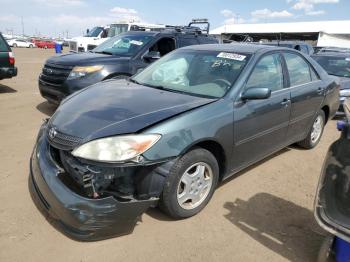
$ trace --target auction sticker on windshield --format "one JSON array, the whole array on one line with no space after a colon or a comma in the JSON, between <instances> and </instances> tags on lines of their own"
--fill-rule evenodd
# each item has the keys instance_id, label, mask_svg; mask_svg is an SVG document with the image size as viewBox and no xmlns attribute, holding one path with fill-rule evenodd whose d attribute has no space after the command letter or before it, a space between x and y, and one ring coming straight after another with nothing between
<instances>
[{"instance_id":1,"label":"auction sticker on windshield","mask_svg":"<svg viewBox=\"0 0 350 262\"><path fill-rule=\"evenodd\" d=\"M246 57L246 56L234 53L220 52L217 56L217 57L222 58L230 59L239 61L243 61Z\"/></svg>"}]
</instances>

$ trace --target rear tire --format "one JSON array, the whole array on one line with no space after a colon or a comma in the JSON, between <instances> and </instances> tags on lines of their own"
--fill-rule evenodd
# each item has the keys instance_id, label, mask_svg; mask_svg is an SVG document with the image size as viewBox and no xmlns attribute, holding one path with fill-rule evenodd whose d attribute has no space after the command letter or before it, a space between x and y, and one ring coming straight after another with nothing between
<instances>
[{"instance_id":1,"label":"rear tire","mask_svg":"<svg viewBox=\"0 0 350 262\"><path fill-rule=\"evenodd\" d=\"M216 159L209 151L201 148L195 148L184 155L173 165L165 182L159 205L160 209L172 218L179 219L190 217L195 215L201 211L207 204L210 200L214 192L218 182L219 176L219 167Z\"/></svg>"},{"instance_id":2,"label":"rear tire","mask_svg":"<svg viewBox=\"0 0 350 262\"><path fill-rule=\"evenodd\" d=\"M29 48L33 48L33 45L29 45Z\"/></svg>"},{"instance_id":3,"label":"rear tire","mask_svg":"<svg viewBox=\"0 0 350 262\"><path fill-rule=\"evenodd\" d=\"M325 114L323 110L320 110L316 115L314 119L313 124L310 131L305 139L297 143L300 147L307 149L311 149L315 147L319 142L322 136L324 130L325 122Z\"/></svg>"},{"instance_id":4,"label":"rear tire","mask_svg":"<svg viewBox=\"0 0 350 262\"><path fill-rule=\"evenodd\" d=\"M17 44L14 43L13 46L15 49L17 46Z\"/></svg>"}]
</instances>

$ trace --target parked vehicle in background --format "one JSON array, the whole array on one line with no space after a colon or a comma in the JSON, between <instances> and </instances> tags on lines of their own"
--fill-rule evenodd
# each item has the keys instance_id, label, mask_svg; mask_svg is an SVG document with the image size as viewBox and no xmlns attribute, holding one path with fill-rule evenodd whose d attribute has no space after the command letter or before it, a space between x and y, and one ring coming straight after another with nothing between
<instances>
[{"instance_id":1,"label":"parked vehicle in background","mask_svg":"<svg viewBox=\"0 0 350 262\"><path fill-rule=\"evenodd\" d=\"M318 62L327 72L329 74L334 76L339 77L340 87L340 105L339 109L337 113L339 115L344 115L343 103L345 99L350 98L350 53L340 52L319 52L311 57Z\"/></svg>"},{"instance_id":2,"label":"parked vehicle in background","mask_svg":"<svg viewBox=\"0 0 350 262\"><path fill-rule=\"evenodd\" d=\"M38 48L51 49L55 48L55 42L51 40L37 39L33 40L33 41Z\"/></svg>"},{"instance_id":3,"label":"parked vehicle in background","mask_svg":"<svg viewBox=\"0 0 350 262\"><path fill-rule=\"evenodd\" d=\"M11 78L16 76L17 74L17 67L15 67L15 60L14 56L10 47L6 41L3 37L1 33L0 34L0 80L7 78Z\"/></svg>"},{"instance_id":4,"label":"parked vehicle in background","mask_svg":"<svg viewBox=\"0 0 350 262\"><path fill-rule=\"evenodd\" d=\"M126 78L134 74L139 70L143 69L157 59L178 48L191 45L218 43L215 38L201 32L199 29L194 27L190 28L184 28L168 29L160 32L132 31L121 34L108 40L90 52L84 53L75 53L65 54L61 56L55 56L47 60L39 77L39 88L42 96L50 102L59 104L62 99L71 94L88 86L107 79L114 78Z\"/></svg>"},{"instance_id":5,"label":"parked vehicle in background","mask_svg":"<svg viewBox=\"0 0 350 262\"><path fill-rule=\"evenodd\" d=\"M70 42L70 50L76 52L84 52L89 51L93 49L110 38L118 35L125 32L130 31L145 31L156 30L161 28L165 28L165 25L148 24L144 23L131 22L129 23L114 23L110 25L102 27L95 27L91 30L83 37L77 37L73 38Z\"/></svg>"},{"instance_id":6,"label":"parked vehicle in background","mask_svg":"<svg viewBox=\"0 0 350 262\"><path fill-rule=\"evenodd\" d=\"M65 99L50 120L41 127L31 160L31 175L32 191L37 203L45 208L63 225L68 235L81 240L95 240L130 233L139 217L148 207L158 205L166 214L177 219L190 217L201 211L210 200L218 183L239 171L291 144L296 143L307 149L315 147L320 142L325 124L333 117L339 105L339 85L310 57L291 49L258 45L224 45L187 46L170 53L129 79L109 80L91 86ZM154 32L129 33L118 36L143 36L126 42L120 37L117 45L125 48L114 51L119 55L130 52L130 41L141 47ZM75 70L74 75L85 74L84 70ZM145 46L143 54L153 57ZM114 53L113 44L105 52Z\"/></svg>"},{"instance_id":7,"label":"parked vehicle in background","mask_svg":"<svg viewBox=\"0 0 350 262\"><path fill-rule=\"evenodd\" d=\"M339 52L344 53L350 53L350 48L346 48L332 47L314 47L314 51L316 51L313 53L326 53L324 52L328 53L330 52L337 53Z\"/></svg>"},{"instance_id":8,"label":"parked vehicle in background","mask_svg":"<svg viewBox=\"0 0 350 262\"><path fill-rule=\"evenodd\" d=\"M273 41L269 42L265 42L261 44L267 45L284 47L291 48L299 51L306 54L311 55L315 52L314 51L313 47L309 44L305 42L299 41Z\"/></svg>"},{"instance_id":9,"label":"parked vehicle in background","mask_svg":"<svg viewBox=\"0 0 350 262\"><path fill-rule=\"evenodd\" d=\"M8 44L12 47L17 47L34 48L35 46L35 44L33 42L23 39L10 39L12 40L8 40Z\"/></svg>"},{"instance_id":10,"label":"parked vehicle in background","mask_svg":"<svg viewBox=\"0 0 350 262\"><path fill-rule=\"evenodd\" d=\"M88 51L87 47L89 46L87 45L92 45L96 46L104 42L107 38L108 34L109 26L98 26L86 31L88 31L86 35L78 37L75 37L70 40L69 41L69 47L70 51L79 52L83 52Z\"/></svg>"},{"instance_id":11,"label":"parked vehicle in background","mask_svg":"<svg viewBox=\"0 0 350 262\"><path fill-rule=\"evenodd\" d=\"M343 121L339 121L337 125L338 129L342 132L340 138L331 145L328 151L321 174L315 200L315 216L317 221L321 227L332 235L326 238L321 248L318 261L329 261L346 262L350 261L350 193L349 189L350 167L350 101L346 98L344 105L345 117Z\"/></svg>"}]
</instances>

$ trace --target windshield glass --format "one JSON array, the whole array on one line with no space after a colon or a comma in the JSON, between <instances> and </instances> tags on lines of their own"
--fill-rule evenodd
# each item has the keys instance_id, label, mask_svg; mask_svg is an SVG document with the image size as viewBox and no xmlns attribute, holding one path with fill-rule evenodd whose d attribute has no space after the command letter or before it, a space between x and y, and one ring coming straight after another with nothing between
<instances>
[{"instance_id":1,"label":"windshield glass","mask_svg":"<svg viewBox=\"0 0 350 262\"><path fill-rule=\"evenodd\" d=\"M128 31L128 24L112 24L110 27L108 34L108 37L112 37L116 36L120 34Z\"/></svg>"},{"instance_id":2,"label":"windshield glass","mask_svg":"<svg viewBox=\"0 0 350 262\"><path fill-rule=\"evenodd\" d=\"M103 30L103 28L101 27L95 27L89 31L90 32L86 34L85 37L98 37L99 35Z\"/></svg>"},{"instance_id":3,"label":"windshield glass","mask_svg":"<svg viewBox=\"0 0 350 262\"><path fill-rule=\"evenodd\" d=\"M315 56L313 57L327 72L329 74L341 77L350 77L350 54L349 57L342 57L322 56Z\"/></svg>"},{"instance_id":4,"label":"windshield glass","mask_svg":"<svg viewBox=\"0 0 350 262\"><path fill-rule=\"evenodd\" d=\"M216 98L223 97L237 79L250 57L250 55L215 51L179 50L171 53L163 58L152 64L143 71L136 75L131 80L143 85L175 92L186 93L192 95Z\"/></svg>"},{"instance_id":5,"label":"windshield glass","mask_svg":"<svg viewBox=\"0 0 350 262\"><path fill-rule=\"evenodd\" d=\"M114 37L104 42L93 50L93 52L100 53L105 53L115 55L128 56L132 56L136 54L142 47L150 41L154 37L151 35L141 35L137 34L139 35L122 35Z\"/></svg>"}]
</instances>

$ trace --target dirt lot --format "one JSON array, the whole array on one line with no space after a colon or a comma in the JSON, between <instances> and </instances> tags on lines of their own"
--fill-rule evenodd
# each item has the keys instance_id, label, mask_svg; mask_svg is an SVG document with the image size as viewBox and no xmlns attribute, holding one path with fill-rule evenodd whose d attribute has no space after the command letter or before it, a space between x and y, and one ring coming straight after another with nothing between
<instances>
[{"instance_id":1,"label":"dirt lot","mask_svg":"<svg viewBox=\"0 0 350 262\"><path fill-rule=\"evenodd\" d=\"M321 167L327 148L338 136L334 120L328 124L321 142L315 150L307 151L293 147L286 149L245 171L219 187L209 205L198 215L192 218L180 221L172 221L157 210L151 210L142 216L142 220L131 235L98 242L84 243L73 241L54 228L37 209L30 198L27 182L29 170L29 159L38 129L43 119L51 115L54 110L38 93L37 78L45 59L54 54L54 50L24 49L15 49L16 61L20 74L14 79L0 81L0 204L0 261L154 261L314 261L325 233L315 224L312 211L315 191Z\"/></svg>"}]
</instances>

